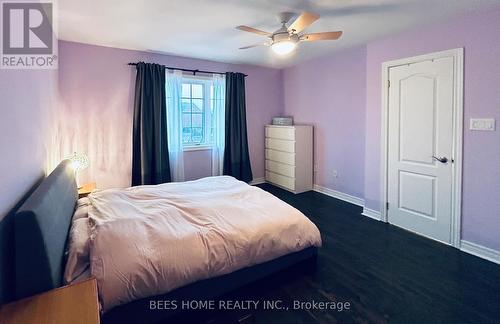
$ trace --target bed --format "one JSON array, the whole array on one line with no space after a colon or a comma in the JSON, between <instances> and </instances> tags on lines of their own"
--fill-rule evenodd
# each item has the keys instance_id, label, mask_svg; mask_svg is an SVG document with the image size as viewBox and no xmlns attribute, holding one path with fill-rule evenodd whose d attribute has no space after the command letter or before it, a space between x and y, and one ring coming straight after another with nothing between
<instances>
[{"instance_id":1,"label":"bed","mask_svg":"<svg viewBox=\"0 0 500 324\"><path fill-rule=\"evenodd\" d=\"M316 227L300 212L259 188L252 187L228 177L215 177L191 183L133 187L126 189L105 190L89 196L92 208L88 208L91 227L90 253L91 275L98 280L100 302L104 312L103 322L108 323L139 320L144 323L159 321L175 312L148 312L150 300L176 300L214 298L296 264L314 262L321 239ZM74 174L66 160L60 164L40 185L17 212L15 219L16 253L16 293L19 298L61 286L65 272L70 234L78 198Z\"/></svg>"}]
</instances>

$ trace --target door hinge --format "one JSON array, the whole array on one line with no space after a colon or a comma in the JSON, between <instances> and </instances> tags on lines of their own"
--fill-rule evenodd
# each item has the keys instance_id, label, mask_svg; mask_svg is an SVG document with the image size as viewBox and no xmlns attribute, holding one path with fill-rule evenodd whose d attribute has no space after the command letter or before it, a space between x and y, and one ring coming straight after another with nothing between
<instances>
[{"instance_id":1,"label":"door hinge","mask_svg":"<svg viewBox=\"0 0 500 324\"><path fill-rule=\"evenodd\" d=\"M386 202L386 210L389 210L389 202Z\"/></svg>"},{"instance_id":2,"label":"door hinge","mask_svg":"<svg viewBox=\"0 0 500 324\"><path fill-rule=\"evenodd\" d=\"M388 87L390 87L390 80L388 80Z\"/></svg>"}]
</instances>

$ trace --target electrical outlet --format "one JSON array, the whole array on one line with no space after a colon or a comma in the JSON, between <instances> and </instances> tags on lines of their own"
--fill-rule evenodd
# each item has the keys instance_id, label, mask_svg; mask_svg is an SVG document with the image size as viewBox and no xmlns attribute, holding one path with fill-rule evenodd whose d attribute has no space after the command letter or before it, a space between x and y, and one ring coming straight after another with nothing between
<instances>
[{"instance_id":1,"label":"electrical outlet","mask_svg":"<svg viewBox=\"0 0 500 324\"><path fill-rule=\"evenodd\" d=\"M338 171L337 170L333 170L332 172L332 176L335 178L339 177L338 176Z\"/></svg>"}]
</instances>

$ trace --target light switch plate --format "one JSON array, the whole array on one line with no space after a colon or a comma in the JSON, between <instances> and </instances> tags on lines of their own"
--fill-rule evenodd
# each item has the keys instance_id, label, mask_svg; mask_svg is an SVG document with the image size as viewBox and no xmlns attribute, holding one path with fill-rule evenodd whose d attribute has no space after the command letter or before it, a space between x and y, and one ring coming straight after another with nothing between
<instances>
[{"instance_id":1,"label":"light switch plate","mask_svg":"<svg viewBox=\"0 0 500 324\"><path fill-rule=\"evenodd\" d=\"M495 129L495 119L491 118L485 119L479 119L471 118L470 121L470 130L490 131L494 131Z\"/></svg>"}]
</instances>

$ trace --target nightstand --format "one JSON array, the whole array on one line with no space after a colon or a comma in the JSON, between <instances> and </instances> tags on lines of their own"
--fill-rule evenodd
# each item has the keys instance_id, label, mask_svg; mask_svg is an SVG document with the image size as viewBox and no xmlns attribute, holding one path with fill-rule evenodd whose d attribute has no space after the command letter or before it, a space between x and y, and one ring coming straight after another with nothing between
<instances>
[{"instance_id":1,"label":"nightstand","mask_svg":"<svg viewBox=\"0 0 500 324\"><path fill-rule=\"evenodd\" d=\"M87 183L78 189L78 192L79 198L82 198L87 196L93 191L96 189L96 183L94 182L90 182L92 183Z\"/></svg>"},{"instance_id":2,"label":"nightstand","mask_svg":"<svg viewBox=\"0 0 500 324\"><path fill-rule=\"evenodd\" d=\"M76 324L99 324L99 309L96 280L92 277L91 279L78 283L62 287L14 302L0 306L0 324L7 324L21 323L25 324L38 323L65 324L69 323Z\"/></svg>"}]
</instances>

